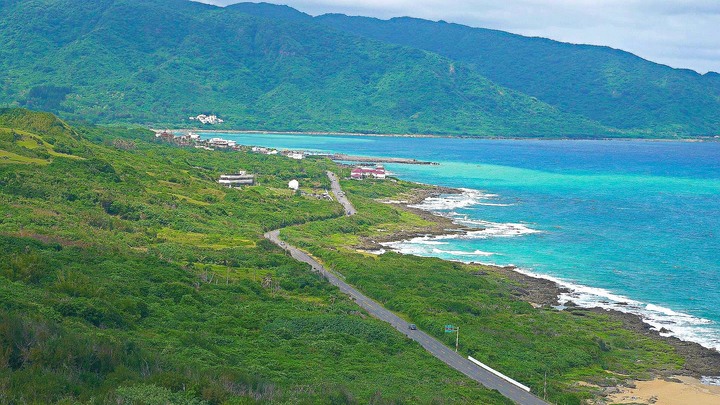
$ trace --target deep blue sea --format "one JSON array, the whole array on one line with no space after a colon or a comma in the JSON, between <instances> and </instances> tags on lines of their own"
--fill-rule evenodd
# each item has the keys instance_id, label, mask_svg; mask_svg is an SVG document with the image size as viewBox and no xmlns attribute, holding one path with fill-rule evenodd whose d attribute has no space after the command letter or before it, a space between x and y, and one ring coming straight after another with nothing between
<instances>
[{"instance_id":1,"label":"deep blue sea","mask_svg":"<svg viewBox=\"0 0 720 405\"><path fill-rule=\"evenodd\" d=\"M387 246L402 252L458 260L518 266L521 271L553 279L573 289L573 293L561 297L581 305L608 307L639 314L652 326L669 330L668 334L720 350L720 142L702 142L487 140L440 138L283 135L251 135L221 134L223 138L236 140L241 144L282 148L340 152L357 155L407 157L438 162L439 166L385 165L400 179L465 189L465 193L426 200L421 206L479 230L461 236L420 238Z\"/></svg>"}]
</instances>

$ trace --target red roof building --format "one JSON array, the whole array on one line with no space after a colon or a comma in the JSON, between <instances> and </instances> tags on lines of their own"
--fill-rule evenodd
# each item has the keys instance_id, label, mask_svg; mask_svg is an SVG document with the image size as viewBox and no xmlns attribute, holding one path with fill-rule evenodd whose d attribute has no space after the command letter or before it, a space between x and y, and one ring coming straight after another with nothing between
<instances>
[{"instance_id":1,"label":"red roof building","mask_svg":"<svg viewBox=\"0 0 720 405\"><path fill-rule=\"evenodd\" d=\"M371 177L379 179L386 179L386 172L383 166L376 166L375 168L359 167L353 168L351 172L351 179L362 179L367 177Z\"/></svg>"}]
</instances>

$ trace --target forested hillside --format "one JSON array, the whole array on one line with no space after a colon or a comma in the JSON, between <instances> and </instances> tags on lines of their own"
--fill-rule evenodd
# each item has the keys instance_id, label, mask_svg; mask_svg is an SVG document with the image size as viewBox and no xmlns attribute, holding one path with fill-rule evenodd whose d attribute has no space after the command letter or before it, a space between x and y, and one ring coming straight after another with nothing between
<instances>
[{"instance_id":1,"label":"forested hillside","mask_svg":"<svg viewBox=\"0 0 720 405\"><path fill-rule=\"evenodd\" d=\"M517 137L537 136L570 137L640 136L645 137L708 136L720 133L720 75L710 73L705 75L652 63L626 52L603 47L575 45L459 25L408 18L387 20L331 15L313 17L286 6L245 3L223 8L182 0L29 0L25 1L5 0L0 3L0 103L52 111L66 118L103 123L122 122L164 126L189 126L188 116L214 112L225 120L224 128L242 129L387 133L425 133Z\"/></svg>"},{"instance_id":2,"label":"forested hillside","mask_svg":"<svg viewBox=\"0 0 720 405\"><path fill-rule=\"evenodd\" d=\"M522 136L558 134L586 135L609 132L602 126L584 118L568 114L518 92L496 85L465 65L422 50L383 43L340 32L320 24L299 22L271 15L267 18L249 15L236 8L223 9L181 0L102 0L90 2L78 0L35 0L3 3L0 15L2 101L55 111L65 117L101 122L128 122L161 125L189 125L188 116L203 113L218 113L232 128L410 133L416 132Z\"/></svg>"},{"instance_id":3,"label":"forested hillside","mask_svg":"<svg viewBox=\"0 0 720 405\"><path fill-rule=\"evenodd\" d=\"M707 135L720 133L720 79L713 73L702 75L688 69L676 69L648 61L630 53L607 47L568 44L541 38L531 38L500 31L411 18L395 18L385 21L371 18L355 17L334 14L317 17L319 21L340 30L386 42L404 45L433 52L448 58L469 64L478 73L501 85L534 97L563 111L592 119L609 127L650 133Z\"/></svg>"}]
</instances>

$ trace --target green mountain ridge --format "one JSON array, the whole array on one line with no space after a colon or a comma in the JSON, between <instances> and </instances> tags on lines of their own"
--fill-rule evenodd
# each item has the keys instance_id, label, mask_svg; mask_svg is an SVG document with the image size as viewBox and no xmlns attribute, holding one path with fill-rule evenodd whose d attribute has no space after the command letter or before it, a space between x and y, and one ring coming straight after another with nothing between
<instances>
[{"instance_id":1,"label":"green mountain ridge","mask_svg":"<svg viewBox=\"0 0 720 405\"><path fill-rule=\"evenodd\" d=\"M283 130L315 130L369 132L419 132L540 135L553 133L578 134L607 133L604 127L580 117L572 116L514 91L496 85L464 66L425 51L363 39L315 24L254 17L230 8L224 9L180 1L98 1L89 6L78 0L37 0L8 6L1 27L3 36L12 39L1 46L4 54L14 55L32 51L33 57L5 58L4 69L7 73L2 98L31 107L51 107L63 116L102 122L122 121L155 124L188 124L187 116L211 112L221 115L235 128ZM32 50L23 49L26 43L34 44ZM31 6L43 5L39 11Z\"/></svg>"},{"instance_id":2,"label":"green mountain ridge","mask_svg":"<svg viewBox=\"0 0 720 405\"><path fill-rule=\"evenodd\" d=\"M124 122L160 126L190 126L188 117L203 113L219 114L226 122L221 128L262 130L327 131L378 133L424 133L519 137L530 136L579 137L712 135L717 132L720 80L714 74L702 76L674 71L621 52L595 67L597 47L583 47L456 25L404 18L387 21L332 15L313 17L284 5L243 3L223 8L182 0L101 0L90 2L75 0L0 1L0 103L52 111L66 118L101 123ZM666 85L648 85L650 78ZM584 51L592 57L575 58Z\"/></svg>"},{"instance_id":3,"label":"green mountain ridge","mask_svg":"<svg viewBox=\"0 0 720 405\"><path fill-rule=\"evenodd\" d=\"M481 74L497 83L537 98L564 111L586 117L608 126L625 130L644 130L669 133L712 134L720 132L720 82L718 74L713 72L703 75L688 69L677 69L648 61L628 52L608 47L564 43L543 38L527 37L500 31L405 17L382 20L364 17L352 17L336 14L320 15L316 20L340 30L375 39L431 51L452 59L468 63Z\"/></svg>"},{"instance_id":4,"label":"green mountain ridge","mask_svg":"<svg viewBox=\"0 0 720 405\"><path fill-rule=\"evenodd\" d=\"M386 42L426 50L469 65L481 74L496 83L531 96L556 107L562 111L585 117L609 127L638 133L710 135L720 133L720 74L711 71L703 75L688 69L677 69L646 60L626 51L603 46L564 43L540 37L528 37L497 30L470 27L465 25L407 17L398 17L387 20L339 14L324 14L313 19L341 31ZM268 4L241 3L231 6L251 14L307 20L311 17L303 13L275 13Z\"/></svg>"}]
</instances>

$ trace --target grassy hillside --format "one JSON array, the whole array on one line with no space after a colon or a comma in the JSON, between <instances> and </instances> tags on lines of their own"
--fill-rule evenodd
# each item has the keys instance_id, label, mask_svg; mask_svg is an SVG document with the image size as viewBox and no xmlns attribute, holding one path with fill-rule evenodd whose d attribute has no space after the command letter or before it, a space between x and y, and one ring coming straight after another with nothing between
<instances>
[{"instance_id":1,"label":"grassy hillside","mask_svg":"<svg viewBox=\"0 0 720 405\"><path fill-rule=\"evenodd\" d=\"M504 272L489 267L393 253L374 255L360 249L372 241L400 232L406 235L422 231L428 225L415 215L392 205L379 203L374 200L404 200L409 190L404 183L347 180L341 185L360 212L357 216L335 218L286 228L280 233L284 239L307 250L369 296L451 346L455 345L455 334L444 334L444 324L460 326L460 353L470 355L532 388L533 392L558 404L582 404L597 400L604 387L620 384L627 379L649 379L654 375L670 375L682 369L684 360L672 346L634 331L624 329L621 321L604 313L579 310L558 311L546 304L541 307L529 303L527 286L511 279Z\"/></svg>"},{"instance_id":2,"label":"grassy hillside","mask_svg":"<svg viewBox=\"0 0 720 405\"><path fill-rule=\"evenodd\" d=\"M261 237L264 230L343 215L337 203L297 195L286 188L288 179L299 179L303 190L316 193L329 185L324 170L337 168L327 160L298 161L276 156L183 149L155 143L151 132L129 128L71 127L49 114L0 109L0 349L0 403L108 403L121 404L158 403L201 404L273 402L278 403L507 403L500 395L483 389L449 368L385 324L370 318L343 294ZM243 169L257 174L258 185L239 190L222 188L215 182L219 174Z\"/></svg>"},{"instance_id":3,"label":"grassy hillside","mask_svg":"<svg viewBox=\"0 0 720 405\"><path fill-rule=\"evenodd\" d=\"M627 52L606 47L568 44L541 38L531 38L499 31L410 18L395 18L387 21L362 17L350 17L336 14L320 16L315 20L339 30L382 41L425 50L468 64L478 73L501 85L534 97L563 111L592 119L609 127L650 133L702 135L720 134L720 82L716 73L701 75L691 70L675 69L648 61Z\"/></svg>"},{"instance_id":4,"label":"grassy hillside","mask_svg":"<svg viewBox=\"0 0 720 405\"><path fill-rule=\"evenodd\" d=\"M611 130L586 118L567 113L521 93L493 83L465 64L422 50L394 45L346 34L307 20L290 9L259 5L246 13L239 7L219 8L182 0L100 0L89 3L81 0L33 0L0 3L0 81L0 102L54 111L68 118L78 118L98 122L125 122L161 125L191 125L188 116L214 112L226 120L226 127L253 129L413 133L440 133L521 136L535 135L574 136L608 135Z\"/></svg>"}]
</instances>

